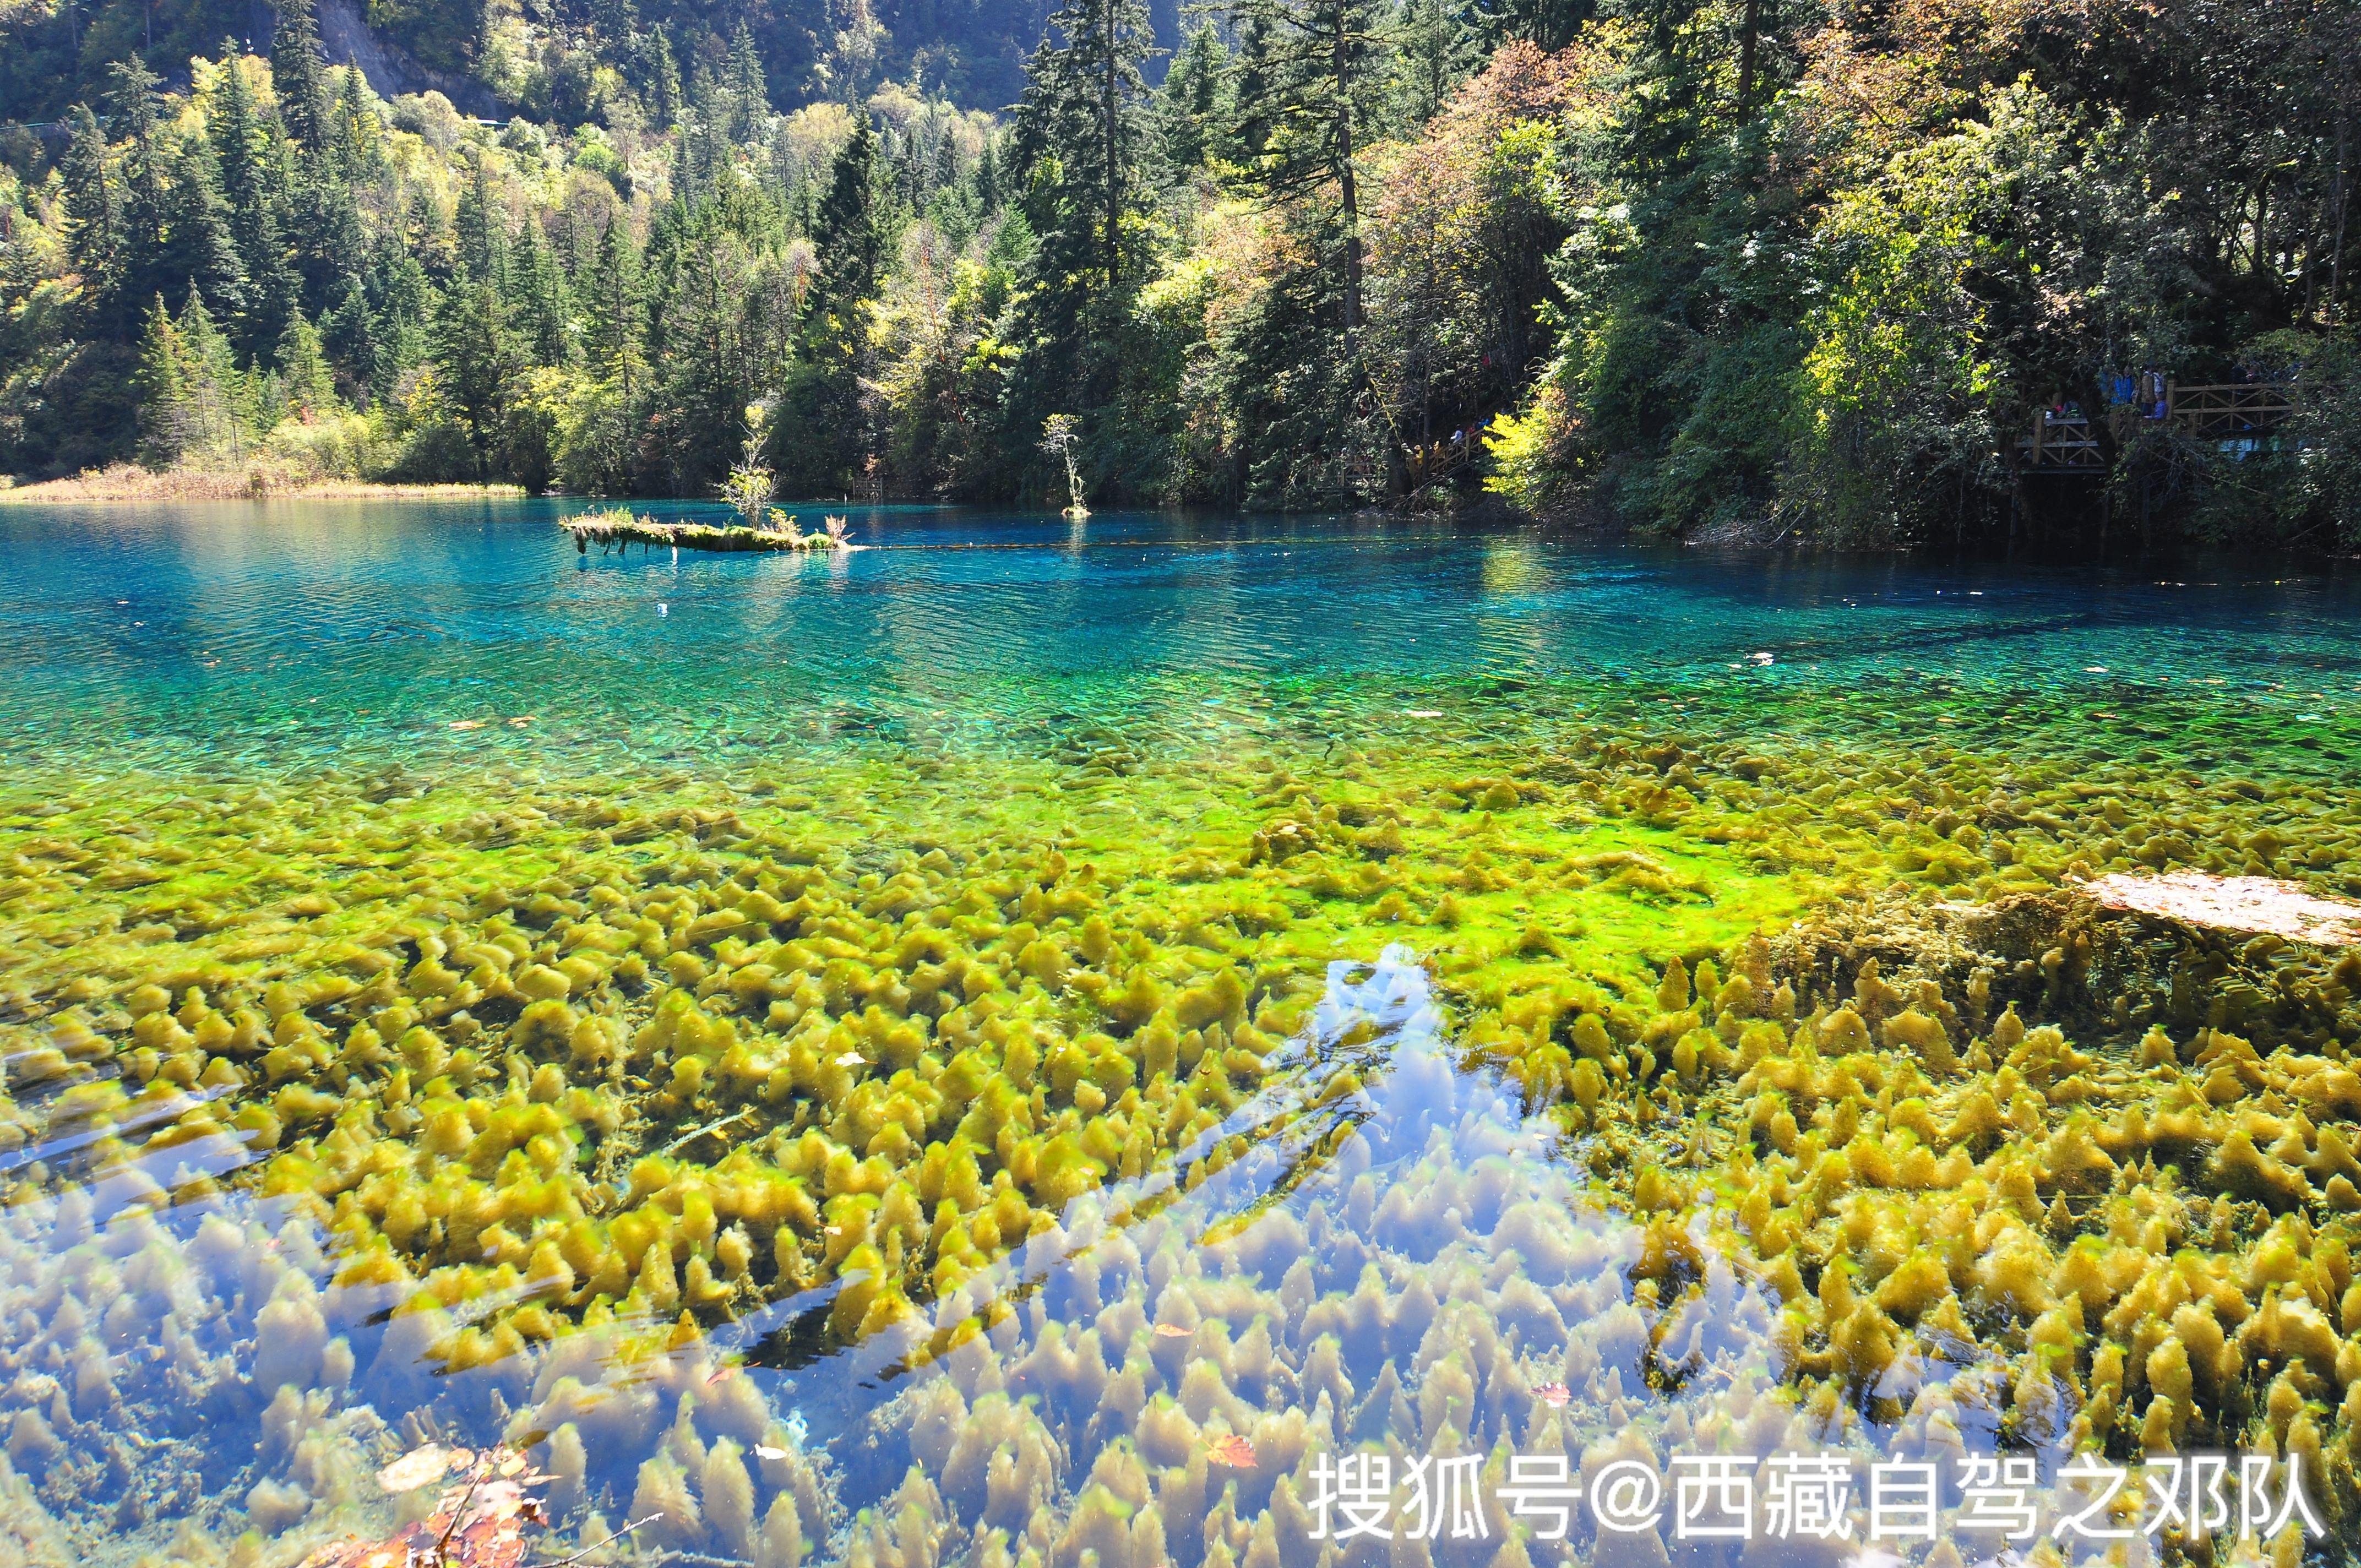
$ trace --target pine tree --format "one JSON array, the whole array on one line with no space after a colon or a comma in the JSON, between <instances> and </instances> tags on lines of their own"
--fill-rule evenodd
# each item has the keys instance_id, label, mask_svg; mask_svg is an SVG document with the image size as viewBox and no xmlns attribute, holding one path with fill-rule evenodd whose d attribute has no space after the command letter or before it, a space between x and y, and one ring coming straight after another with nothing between
<instances>
[{"instance_id":1,"label":"pine tree","mask_svg":"<svg viewBox=\"0 0 2361 1568\"><path fill-rule=\"evenodd\" d=\"M742 144L752 138L763 127L771 108L765 71L747 23L741 17L734 36L724 76L724 92L729 106L728 136L734 142Z\"/></svg>"},{"instance_id":2,"label":"pine tree","mask_svg":"<svg viewBox=\"0 0 2361 1568\"><path fill-rule=\"evenodd\" d=\"M157 275L155 269L162 251L164 214L163 179L164 152L159 131L155 96L158 80L136 53L112 69L110 96L125 147L122 161L124 201L121 216L125 294L133 301L147 298L183 280Z\"/></svg>"},{"instance_id":3,"label":"pine tree","mask_svg":"<svg viewBox=\"0 0 2361 1568\"><path fill-rule=\"evenodd\" d=\"M1174 59L1159 96L1156 113L1159 151L1170 175L1178 177L1204 167L1219 151L1223 140L1222 108L1229 53L1216 27L1208 22L1192 32Z\"/></svg>"},{"instance_id":4,"label":"pine tree","mask_svg":"<svg viewBox=\"0 0 2361 1568\"><path fill-rule=\"evenodd\" d=\"M336 411L337 401L333 380L324 352L321 335L299 311L291 315L277 344L275 356L288 413L301 417Z\"/></svg>"},{"instance_id":5,"label":"pine tree","mask_svg":"<svg viewBox=\"0 0 2361 1568\"><path fill-rule=\"evenodd\" d=\"M819 269L807 311L807 320L825 314L849 321L851 306L873 294L884 261L885 234L879 218L875 177L876 137L865 115L856 117L853 133L833 162L829 189L816 215L813 238L819 254Z\"/></svg>"},{"instance_id":6,"label":"pine tree","mask_svg":"<svg viewBox=\"0 0 2361 1568\"><path fill-rule=\"evenodd\" d=\"M647 50L651 126L659 132L671 128L680 112L682 94L680 77L668 37L662 26L653 29Z\"/></svg>"},{"instance_id":7,"label":"pine tree","mask_svg":"<svg viewBox=\"0 0 2361 1568\"><path fill-rule=\"evenodd\" d=\"M115 188L108 175L106 142L88 105L77 104L70 115L71 138L60 166L69 256L80 280L85 308L104 332L110 328L118 280L121 220Z\"/></svg>"},{"instance_id":8,"label":"pine tree","mask_svg":"<svg viewBox=\"0 0 2361 1568\"><path fill-rule=\"evenodd\" d=\"M270 65L280 116L298 146L314 156L327 154L335 137L335 121L329 97L312 0L280 0L278 24L271 44Z\"/></svg>"},{"instance_id":9,"label":"pine tree","mask_svg":"<svg viewBox=\"0 0 2361 1568\"><path fill-rule=\"evenodd\" d=\"M1439 111L1448 95L1481 64L1478 36L1467 27L1455 0L1401 0L1393 32L1396 48L1396 93L1401 118L1410 126L1422 126Z\"/></svg>"},{"instance_id":10,"label":"pine tree","mask_svg":"<svg viewBox=\"0 0 2361 1568\"><path fill-rule=\"evenodd\" d=\"M178 461L185 448L188 367L185 344L160 294L156 297L146 318L132 382L140 398L140 427L144 457L153 466L163 468Z\"/></svg>"},{"instance_id":11,"label":"pine tree","mask_svg":"<svg viewBox=\"0 0 2361 1568\"><path fill-rule=\"evenodd\" d=\"M490 190L483 157L470 154L467 180L461 190L453 218L457 265L471 278L504 291L509 280L509 255L505 219L496 194Z\"/></svg>"},{"instance_id":12,"label":"pine tree","mask_svg":"<svg viewBox=\"0 0 2361 1568\"><path fill-rule=\"evenodd\" d=\"M441 389L458 416L474 455L477 477L484 477L504 440L503 417L521 366L503 299L498 287L464 270L437 302L431 314L430 352Z\"/></svg>"},{"instance_id":13,"label":"pine tree","mask_svg":"<svg viewBox=\"0 0 2361 1568\"><path fill-rule=\"evenodd\" d=\"M547 246L542 242L539 222L529 217L522 226L519 242L512 258L512 270L517 291L517 319L522 354L534 365L562 367L574 362L574 344L564 274Z\"/></svg>"},{"instance_id":14,"label":"pine tree","mask_svg":"<svg viewBox=\"0 0 2361 1568\"><path fill-rule=\"evenodd\" d=\"M248 437L248 389L200 292L192 288L177 321L169 314L160 295L155 299L145 325L134 382L142 396L141 430L147 460L159 466L191 461L242 457Z\"/></svg>"},{"instance_id":15,"label":"pine tree","mask_svg":"<svg viewBox=\"0 0 2361 1568\"><path fill-rule=\"evenodd\" d=\"M1040 198L1030 214L1037 234L1071 266L1094 250L1107 288L1118 287L1123 277L1126 226L1137 212L1146 83L1139 64L1153 49L1153 34L1145 0L1068 0L1050 20L1052 34L1035 53L1019 122L1019 154L1034 171Z\"/></svg>"},{"instance_id":16,"label":"pine tree","mask_svg":"<svg viewBox=\"0 0 2361 1568\"><path fill-rule=\"evenodd\" d=\"M365 404L379 385L377 364L379 355L377 334L362 278L357 275L346 280L339 293L321 319L318 330L324 351L344 370L349 381L361 389L360 400Z\"/></svg>"},{"instance_id":17,"label":"pine tree","mask_svg":"<svg viewBox=\"0 0 2361 1568\"><path fill-rule=\"evenodd\" d=\"M229 232L247 284L240 334L250 353L260 353L276 342L295 305L295 280L283 240L280 214L283 194L275 137L258 117L236 40L225 38L221 53L221 82L214 96L208 132L219 170L223 196L227 205Z\"/></svg>"},{"instance_id":18,"label":"pine tree","mask_svg":"<svg viewBox=\"0 0 2361 1568\"><path fill-rule=\"evenodd\" d=\"M1242 154L1237 181L1241 188L1271 201L1317 194L1333 203L1339 244L1339 285L1347 352L1356 357L1363 311L1364 244L1360 230L1359 162L1374 125L1382 122L1389 54L1377 0L1240 0L1235 14L1246 34L1245 64L1236 110Z\"/></svg>"},{"instance_id":19,"label":"pine tree","mask_svg":"<svg viewBox=\"0 0 2361 1568\"><path fill-rule=\"evenodd\" d=\"M137 280L157 280L149 292L180 293L184 288L210 302L208 310L236 319L246 316L248 301L247 282L241 256L232 236L230 214L221 192L212 144L201 136L182 138L172 159L170 177L162 189L159 243L135 272Z\"/></svg>"},{"instance_id":20,"label":"pine tree","mask_svg":"<svg viewBox=\"0 0 2361 1568\"><path fill-rule=\"evenodd\" d=\"M1478 8L1488 44L1512 38L1524 38L1553 53L1571 44L1583 24L1598 11L1598 0L1484 0Z\"/></svg>"},{"instance_id":21,"label":"pine tree","mask_svg":"<svg viewBox=\"0 0 2361 1568\"><path fill-rule=\"evenodd\" d=\"M578 288L587 318L583 344L588 370L597 382L597 404L566 477L571 488L608 494L621 493L631 488L635 430L649 382L639 294L638 258L626 219L620 214L610 216Z\"/></svg>"},{"instance_id":22,"label":"pine tree","mask_svg":"<svg viewBox=\"0 0 2361 1568\"><path fill-rule=\"evenodd\" d=\"M342 73L342 81L335 109L335 153L340 170L347 180L368 181L381 178L388 169L383 145L383 125L368 101L365 80L357 64L349 60Z\"/></svg>"}]
</instances>

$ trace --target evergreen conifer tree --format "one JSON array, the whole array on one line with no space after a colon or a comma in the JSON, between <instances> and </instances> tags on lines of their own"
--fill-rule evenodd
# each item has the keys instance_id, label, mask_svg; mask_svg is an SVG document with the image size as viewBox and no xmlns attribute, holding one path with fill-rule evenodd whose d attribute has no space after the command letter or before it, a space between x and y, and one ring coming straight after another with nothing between
<instances>
[{"instance_id":1,"label":"evergreen conifer tree","mask_svg":"<svg viewBox=\"0 0 2361 1568\"><path fill-rule=\"evenodd\" d=\"M291 416L308 416L335 411L337 401L333 378L324 353L321 335L299 311L292 313L277 344L275 353L286 410Z\"/></svg>"},{"instance_id":2,"label":"evergreen conifer tree","mask_svg":"<svg viewBox=\"0 0 2361 1568\"><path fill-rule=\"evenodd\" d=\"M219 187L219 176L211 142L202 136L182 137L172 157L170 177L162 186L159 241L137 275L164 280L153 292L177 293L186 287L210 302L208 310L235 318L245 316L247 304L247 285L242 258L231 234L230 214Z\"/></svg>"},{"instance_id":3,"label":"evergreen conifer tree","mask_svg":"<svg viewBox=\"0 0 2361 1568\"><path fill-rule=\"evenodd\" d=\"M521 365L500 289L464 269L433 307L430 323L430 352L441 390L460 420L474 457L477 477L490 474L492 459L504 442L504 415Z\"/></svg>"},{"instance_id":4,"label":"evergreen conifer tree","mask_svg":"<svg viewBox=\"0 0 2361 1568\"><path fill-rule=\"evenodd\" d=\"M453 222L457 266L470 278L504 291L509 281L509 248L505 220L497 194L491 192L483 157L470 156L467 179L455 207Z\"/></svg>"},{"instance_id":5,"label":"evergreen conifer tree","mask_svg":"<svg viewBox=\"0 0 2361 1568\"><path fill-rule=\"evenodd\" d=\"M770 111L770 102L766 73L748 24L741 16L734 36L724 76L724 94L727 100L729 115L728 135L732 142L742 144L752 139L761 129Z\"/></svg>"},{"instance_id":6,"label":"evergreen conifer tree","mask_svg":"<svg viewBox=\"0 0 2361 1568\"><path fill-rule=\"evenodd\" d=\"M226 207L229 235L247 280L239 333L250 353L259 353L275 344L295 305L295 279L289 262L280 219L283 194L275 136L259 119L236 41L225 38L220 55L221 82L214 95L208 130Z\"/></svg>"},{"instance_id":7,"label":"evergreen conifer tree","mask_svg":"<svg viewBox=\"0 0 2361 1568\"><path fill-rule=\"evenodd\" d=\"M1063 268L1076 268L1093 256L1108 289L1118 288L1123 275L1127 229L1139 209L1143 109L1148 95L1140 63L1153 50L1153 34L1145 0L1069 0L1051 18L1052 35L1035 54L1019 121L1019 154L1032 170L1037 195L1030 216L1037 234Z\"/></svg>"},{"instance_id":8,"label":"evergreen conifer tree","mask_svg":"<svg viewBox=\"0 0 2361 1568\"><path fill-rule=\"evenodd\" d=\"M1383 123L1389 52L1384 49L1386 18L1376 0L1241 0L1235 13L1244 31L1244 70L1236 108L1242 151L1237 179L1242 188L1270 200L1315 194L1332 203L1337 235L1337 280L1347 351L1356 356L1363 316L1364 240L1361 233L1360 159L1376 126Z\"/></svg>"},{"instance_id":9,"label":"evergreen conifer tree","mask_svg":"<svg viewBox=\"0 0 2361 1568\"><path fill-rule=\"evenodd\" d=\"M1229 53L1216 27L1208 21L1192 32L1172 61L1159 96L1156 110L1158 148L1170 174L1177 177L1203 167L1221 151L1224 128L1221 122Z\"/></svg>"},{"instance_id":10,"label":"evergreen conifer tree","mask_svg":"<svg viewBox=\"0 0 2361 1568\"><path fill-rule=\"evenodd\" d=\"M873 293L884 258L885 236L879 219L875 175L876 137L865 115L856 117L853 132L833 162L829 189L817 212L813 238L819 254L819 268L806 313L807 322L822 314L837 318L829 332L850 320L851 307Z\"/></svg>"},{"instance_id":11,"label":"evergreen conifer tree","mask_svg":"<svg viewBox=\"0 0 2361 1568\"><path fill-rule=\"evenodd\" d=\"M647 64L650 123L659 132L669 128L675 123L681 108L682 93L680 76L667 34L661 25L652 29L647 53Z\"/></svg>"},{"instance_id":12,"label":"evergreen conifer tree","mask_svg":"<svg viewBox=\"0 0 2361 1568\"><path fill-rule=\"evenodd\" d=\"M177 461L183 450L188 367L186 351L180 332L161 296L157 295L146 317L132 382L140 398L139 425L143 457L159 469Z\"/></svg>"},{"instance_id":13,"label":"evergreen conifer tree","mask_svg":"<svg viewBox=\"0 0 2361 1568\"><path fill-rule=\"evenodd\" d=\"M336 127L311 0L279 0L278 23L271 44L270 65L280 117L298 146L312 155L325 155L334 140Z\"/></svg>"},{"instance_id":14,"label":"evergreen conifer tree","mask_svg":"<svg viewBox=\"0 0 2361 1568\"><path fill-rule=\"evenodd\" d=\"M378 180L386 172L386 159L382 143L383 125L368 101L365 80L357 64L349 60L341 72L341 83L335 111L336 161L347 180L367 181Z\"/></svg>"},{"instance_id":15,"label":"evergreen conifer tree","mask_svg":"<svg viewBox=\"0 0 2361 1568\"><path fill-rule=\"evenodd\" d=\"M522 224L511 267L517 292L517 316L522 353L534 365L556 367L571 365L575 356L566 279L549 247L543 242L538 221L529 218Z\"/></svg>"},{"instance_id":16,"label":"evergreen conifer tree","mask_svg":"<svg viewBox=\"0 0 2361 1568\"><path fill-rule=\"evenodd\" d=\"M136 53L112 68L109 96L124 148L121 159L122 204L120 214L123 294L133 302L156 296L183 281L161 273L164 211L163 175L166 152L159 128L155 94L158 80Z\"/></svg>"},{"instance_id":17,"label":"evergreen conifer tree","mask_svg":"<svg viewBox=\"0 0 2361 1568\"><path fill-rule=\"evenodd\" d=\"M69 257L80 280L85 312L99 331L111 334L118 279L121 219L115 187L108 175L106 141L87 104L76 104L70 116L71 137L60 167Z\"/></svg>"}]
</instances>

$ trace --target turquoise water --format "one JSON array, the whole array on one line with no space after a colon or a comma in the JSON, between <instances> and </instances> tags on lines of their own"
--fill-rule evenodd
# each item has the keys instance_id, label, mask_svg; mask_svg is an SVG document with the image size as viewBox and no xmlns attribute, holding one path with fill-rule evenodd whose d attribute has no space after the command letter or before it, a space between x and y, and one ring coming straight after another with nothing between
<instances>
[{"instance_id":1,"label":"turquoise water","mask_svg":"<svg viewBox=\"0 0 2361 1568\"><path fill-rule=\"evenodd\" d=\"M638 1518L641 1562L1228 1568L1320 1563L1302 1506L1319 1457L1346 1451L1664 1456L1719 1441L1874 1454L1953 1429L1963 1450L2066 1454L2100 1336L2076 1341L2061 1392L2044 1394L2026 1324L1964 1282L1975 1319L1927 1325L1890 1364L1828 1271L1892 1269L1962 1204L2011 1225L2026 1140L1955 1135L1979 1175L1859 1182L1883 1206L1828 1240L1832 1129L1930 1143L1987 1087L2022 1128L2047 1115L1995 1017L2048 1018L2047 953L1913 952L1915 921L2114 869L2266 872L2361 894L2361 581L2241 565L2058 567L1613 549L1445 521L855 511L851 553L769 556L575 552L556 502L0 510L0 1535L27 1562L291 1568L420 1524L434 1489L388 1494L379 1467L433 1447L515 1444L544 1475L551 1559ZM2129 1291L2174 1247L2279 1290L2290 1255L2261 1202L2191 1221L2170 1148L2122 1144L2129 1186L2109 1198L2079 1168L2032 1175L2052 1245L2156 1239L2107 1288ZM2184 985L2105 974L2056 1017L2093 1052L2049 1123L2115 1136L2191 1088L2139 1054L2152 1018L2193 1047ZM2288 959L2285 1056L2265 992L2213 968L2279 1079L2230 1113L2353 1120L2322 1082L2350 1045L2328 980ZM1848 1000L1877 1023L1905 993L1991 1051L1932 1086L1889 1033L1883 1099L1827 1070ZM1857 927L1866 913L1897 996L1784 948L1773 956L1752 938ZM1755 1079L1697 1058L1711 1011L1795 1096L1785 1169ZM2315 1298L2335 1310L2352 1220L2281 1168L2321 1236ZM1483 1546L1434 1542L1433 1561L1495 1568L1557 1561L1494 1516ZM2184 1438L2238 1447L2253 1389ZM924 1154L959 1145L974 1158L971 1190Z\"/></svg>"},{"instance_id":2,"label":"turquoise water","mask_svg":"<svg viewBox=\"0 0 2361 1568\"><path fill-rule=\"evenodd\" d=\"M1534 697L1490 690L1505 678L1619 706L1666 700L1766 725L1845 725L1828 705L1863 705L1865 728L1894 705L1940 699L1970 728L2076 718L2096 733L2185 741L2198 761L2254 745L2318 747L2323 765L2351 757L2361 691L2361 583L2208 566L2152 572L1584 549L1524 532L1319 518L1196 521L1115 514L1073 526L1029 516L891 509L853 514L851 556L577 555L548 527L563 502L451 505L276 504L0 512L0 741L14 756L162 767L401 756L447 749L451 723L532 718L532 733L474 736L465 751L685 758L838 734L1010 739L1079 717L1179 739L1253 723L1389 722L1405 705L1485 703L1491 719L1544 718ZM2143 717L2174 733L2138 737Z\"/></svg>"}]
</instances>

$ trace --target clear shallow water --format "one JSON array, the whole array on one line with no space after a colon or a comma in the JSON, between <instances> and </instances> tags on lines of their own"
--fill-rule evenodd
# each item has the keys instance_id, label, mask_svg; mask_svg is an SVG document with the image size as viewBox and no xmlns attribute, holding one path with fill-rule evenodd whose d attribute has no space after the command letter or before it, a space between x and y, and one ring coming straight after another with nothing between
<instances>
[{"instance_id":1,"label":"clear shallow water","mask_svg":"<svg viewBox=\"0 0 2361 1568\"><path fill-rule=\"evenodd\" d=\"M2027 1381L2021 1332L1929 1331L1867 1371L1813 1339L1802 1360L1844 1375L1800 1402L1773 1273L1724 1255L1755 1181L1747 1102L1667 1076L1618 1119L1569 1116L1565 1050L1577 1013L1676 1019L1690 994L1658 973L1872 896L1984 896L2128 863L2268 870L2355 891L2350 774L2361 729L2361 596L2349 582L1599 551L1436 523L857 512L849 556L577 555L543 504L0 512L0 1028L10 1069L0 1148L0 1519L30 1562L281 1563L423 1518L434 1491L388 1498L376 1468L425 1442L526 1445L568 1541L654 1513L633 1548L759 1563L1310 1563L1309 1465L1361 1440L1398 1455L1830 1447L2059 1451L2092 1372ZM984 1201L917 1156L974 1133ZM1102 1125L1124 1125L1076 1190L1059 1171ZM1431 1543L1435 1561L1494 1563L1506 1518L1478 1544ZM1635 1201L1642 1167L1684 1196Z\"/></svg>"}]
</instances>

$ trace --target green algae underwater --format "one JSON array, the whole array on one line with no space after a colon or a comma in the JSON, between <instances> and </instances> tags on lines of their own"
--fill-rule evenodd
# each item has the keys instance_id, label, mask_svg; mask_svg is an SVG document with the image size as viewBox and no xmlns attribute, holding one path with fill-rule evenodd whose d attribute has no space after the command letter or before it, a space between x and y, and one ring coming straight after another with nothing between
<instances>
[{"instance_id":1,"label":"green algae underwater","mask_svg":"<svg viewBox=\"0 0 2361 1568\"><path fill-rule=\"evenodd\" d=\"M1515 1454L1565 1454L1580 1474L1697 1453L2039 1458L2235 1450L2300 1462L2329 1535L2042 1542L2048 1560L2346 1562L2360 1530L2361 956L2100 910L2070 890L2093 873L2197 868L2361 895L2361 595L2349 584L1584 552L1522 532L1325 519L1058 521L917 510L854 514L859 550L814 558L577 557L545 505L123 508L0 520L0 1025L8 1093L0 1102L0 1563L298 1564L425 1524L445 1497L379 1474L428 1446L521 1449L553 1518L529 1560L552 1562L644 1520L585 1562L1237 1566L1850 1562L1861 1537L1703 1543L1584 1528L1559 1543L1489 1502L1477 1532L1354 1546L1316 1539L1314 1466L1340 1453L1478 1456L1491 1494ZM1894 1555L1951 1568L1999 1543L1949 1533Z\"/></svg>"}]
</instances>

